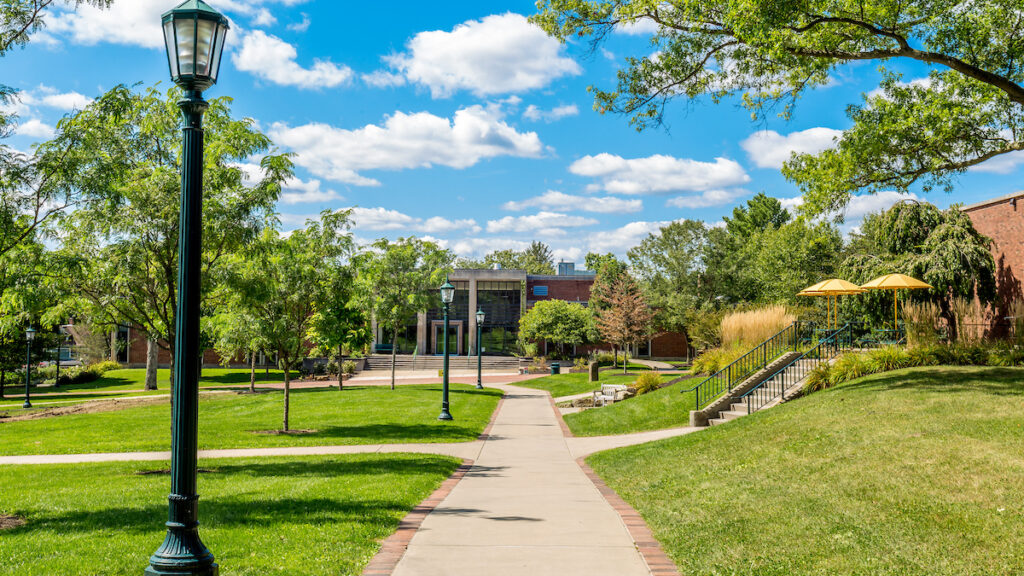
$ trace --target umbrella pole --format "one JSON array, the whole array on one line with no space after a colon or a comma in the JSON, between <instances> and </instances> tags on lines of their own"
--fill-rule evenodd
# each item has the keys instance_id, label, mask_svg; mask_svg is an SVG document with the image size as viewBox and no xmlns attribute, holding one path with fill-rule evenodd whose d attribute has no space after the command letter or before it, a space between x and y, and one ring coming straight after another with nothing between
<instances>
[{"instance_id":1,"label":"umbrella pole","mask_svg":"<svg viewBox=\"0 0 1024 576\"><path fill-rule=\"evenodd\" d=\"M898 291L894 288L894 330L898 331Z\"/></svg>"}]
</instances>

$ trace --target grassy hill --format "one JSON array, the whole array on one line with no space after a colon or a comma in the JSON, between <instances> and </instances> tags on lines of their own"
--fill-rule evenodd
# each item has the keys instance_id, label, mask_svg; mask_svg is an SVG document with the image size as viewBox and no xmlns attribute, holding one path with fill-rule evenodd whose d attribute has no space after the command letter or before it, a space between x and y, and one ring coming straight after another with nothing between
<instances>
[{"instance_id":1,"label":"grassy hill","mask_svg":"<svg viewBox=\"0 0 1024 576\"><path fill-rule=\"evenodd\" d=\"M1024 575L1024 368L936 368L904 370L863 378L697 434L596 454L587 462L644 516L656 536L684 574L782 576L852 574L917 576Z\"/></svg>"}]
</instances>

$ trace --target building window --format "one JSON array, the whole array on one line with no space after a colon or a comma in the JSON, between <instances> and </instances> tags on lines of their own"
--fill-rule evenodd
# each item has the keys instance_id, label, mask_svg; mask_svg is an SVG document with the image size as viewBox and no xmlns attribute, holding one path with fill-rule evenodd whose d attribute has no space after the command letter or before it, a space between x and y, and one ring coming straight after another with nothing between
<instances>
[{"instance_id":1,"label":"building window","mask_svg":"<svg viewBox=\"0 0 1024 576\"><path fill-rule=\"evenodd\" d=\"M548 286L541 286L537 285L533 287L533 296L548 296Z\"/></svg>"}]
</instances>

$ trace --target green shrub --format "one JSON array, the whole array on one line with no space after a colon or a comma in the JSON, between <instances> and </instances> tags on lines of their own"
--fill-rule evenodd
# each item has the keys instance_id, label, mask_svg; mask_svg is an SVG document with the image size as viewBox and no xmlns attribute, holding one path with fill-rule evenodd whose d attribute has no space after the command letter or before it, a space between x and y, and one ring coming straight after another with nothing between
<instances>
[{"instance_id":1,"label":"green shrub","mask_svg":"<svg viewBox=\"0 0 1024 576\"><path fill-rule=\"evenodd\" d=\"M910 358L907 352L904 348L896 346L885 346L868 352L866 360L867 366L867 373L875 373L895 370L909 366Z\"/></svg>"},{"instance_id":2,"label":"green shrub","mask_svg":"<svg viewBox=\"0 0 1024 576\"><path fill-rule=\"evenodd\" d=\"M813 369L806 378L802 387L802 393L806 394L826 389L832 386L831 370L832 366L827 363L822 363Z\"/></svg>"},{"instance_id":3,"label":"green shrub","mask_svg":"<svg viewBox=\"0 0 1024 576\"><path fill-rule=\"evenodd\" d=\"M934 366L942 364L947 354L945 346L934 344L933 345L914 347L907 350L908 362L908 366L913 367Z\"/></svg>"},{"instance_id":4,"label":"green shrub","mask_svg":"<svg viewBox=\"0 0 1024 576\"><path fill-rule=\"evenodd\" d=\"M330 359L326 365L326 372L331 375L338 374L339 366L336 360Z\"/></svg>"},{"instance_id":5,"label":"green shrub","mask_svg":"<svg viewBox=\"0 0 1024 576\"><path fill-rule=\"evenodd\" d=\"M830 368L829 373L830 383L834 385L861 377L872 372L869 368L869 363L867 358L864 354L856 353L848 353L837 358Z\"/></svg>"},{"instance_id":6,"label":"green shrub","mask_svg":"<svg viewBox=\"0 0 1024 576\"><path fill-rule=\"evenodd\" d=\"M640 375L637 379L634 385L638 395L645 394L657 390L661 384L661 379L659 375L653 372L647 372Z\"/></svg>"},{"instance_id":7,"label":"green shrub","mask_svg":"<svg viewBox=\"0 0 1024 576\"><path fill-rule=\"evenodd\" d=\"M984 366L988 360L988 351L984 346L976 344L956 344L947 347L948 354L947 361L942 363L960 366Z\"/></svg>"},{"instance_id":8,"label":"green shrub","mask_svg":"<svg viewBox=\"0 0 1024 576\"><path fill-rule=\"evenodd\" d=\"M574 360L574 370L581 372L583 372L587 370L588 359L581 357Z\"/></svg>"},{"instance_id":9,"label":"green shrub","mask_svg":"<svg viewBox=\"0 0 1024 576\"><path fill-rule=\"evenodd\" d=\"M613 355L609 352L596 352L591 355L591 361L598 364L600 366L609 366L613 364Z\"/></svg>"},{"instance_id":10,"label":"green shrub","mask_svg":"<svg viewBox=\"0 0 1024 576\"><path fill-rule=\"evenodd\" d=\"M354 361L350 360L347 360L342 363L342 373L351 375L355 373L356 369L356 365Z\"/></svg>"},{"instance_id":11,"label":"green shrub","mask_svg":"<svg viewBox=\"0 0 1024 576\"><path fill-rule=\"evenodd\" d=\"M88 369L99 376L101 376L109 371L121 369L123 367L115 361L104 361L88 366Z\"/></svg>"},{"instance_id":12,"label":"green shrub","mask_svg":"<svg viewBox=\"0 0 1024 576\"><path fill-rule=\"evenodd\" d=\"M989 350L987 361L989 366L998 366L1002 367L1019 366L1024 366L1024 349L1016 348L1009 345L1000 345Z\"/></svg>"}]
</instances>

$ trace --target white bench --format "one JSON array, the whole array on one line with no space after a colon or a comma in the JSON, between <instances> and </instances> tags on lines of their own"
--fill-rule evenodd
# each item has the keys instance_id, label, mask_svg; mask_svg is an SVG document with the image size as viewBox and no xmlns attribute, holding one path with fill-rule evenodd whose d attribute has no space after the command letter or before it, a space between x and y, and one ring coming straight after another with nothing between
<instances>
[{"instance_id":1,"label":"white bench","mask_svg":"<svg viewBox=\"0 0 1024 576\"><path fill-rule=\"evenodd\" d=\"M604 406L622 400L628 387L625 385L618 385L604 384L600 390L593 391L593 400L595 406Z\"/></svg>"}]
</instances>

